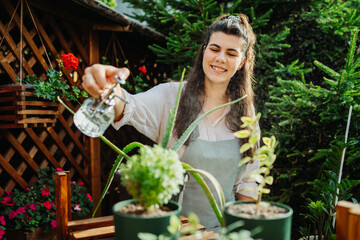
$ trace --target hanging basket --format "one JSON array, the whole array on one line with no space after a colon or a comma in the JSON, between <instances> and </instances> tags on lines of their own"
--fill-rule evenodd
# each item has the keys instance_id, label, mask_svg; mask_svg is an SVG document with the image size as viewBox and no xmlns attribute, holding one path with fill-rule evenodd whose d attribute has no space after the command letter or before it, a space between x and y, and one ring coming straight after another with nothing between
<instances>
[{"instance_id":1,"label":"hanging basket","mask_svg":"<svg viewBox=\"0 0 360 240\"><path fill-rule=\"evenodd\" d=\"M33 87L30 85L8 84L10 85L0 85L0 128L17 128L40 127L54 126L57 120L59 113L59 103L39 98L33 92Z\"/></svg>"}]
</instances>

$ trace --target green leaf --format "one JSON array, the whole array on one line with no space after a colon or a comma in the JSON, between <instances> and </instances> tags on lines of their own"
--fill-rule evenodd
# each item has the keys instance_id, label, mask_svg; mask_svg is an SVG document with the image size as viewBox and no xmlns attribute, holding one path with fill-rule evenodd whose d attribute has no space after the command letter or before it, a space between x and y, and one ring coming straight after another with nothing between
<instances>
[{"instance_id":1,"label":"green leaf","mask_svg":"<svg viewBox=\"0 0 360 240\"><path fill-rule=\"evenodd\" d=\"M184 67L182 74L180 82L176 100L174 107L172 111L170 111L168 120L166 128L161 140L161 146L166 149L171 138L173 129L175 123L175 119L177 114L178 107L181 93L182 84L184 77L186 69Z\"/></svg>"},{"instance_id":2,"label":"green leaf","mask_svg":"<svg viewBox=\"0 0 360 240\"><path fill-rule=\"evenodd\" d=\"M250 131L246 130L241 130L234 133L234 135L235 137L240 138L248 138L250 135Z\"/></svg>"},{"instance_id":3,"label":"green leaf","mask_svg":"<svg viewBox=\"0 0 360 240\"><path fill-rule=\"evenodd\" d=\"M243 153L247 151L253 147L253 145L249 143L247 143L243 144L240 148L240 153Z\"/></svg>"},{"instance_id":4,"label":"green leaf","mask_svg":"<svg viewBox=\"0 0 360 240\"><path fill-rule=\"evenodd\" d=\"M202 115L195 120L186 130L180 138L175 144L172 148L172 150L177 151L180 149L180 148L186 141L199 122L208 115L213 112L223 107L225 107L231 105L240 101L247 97L247 95L244 95L244 96L238 99L228 103L224 104L213 109Z\"/></svg>"}]
</instances>

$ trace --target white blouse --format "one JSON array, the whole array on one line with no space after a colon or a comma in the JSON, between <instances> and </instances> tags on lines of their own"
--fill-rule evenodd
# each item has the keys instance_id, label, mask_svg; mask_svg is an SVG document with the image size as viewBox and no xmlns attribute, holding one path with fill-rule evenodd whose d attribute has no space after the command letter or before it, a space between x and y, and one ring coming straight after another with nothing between
<instances>
[{"instance_id":1,"label":"white blouse","mask_svg":"<svg viewBox=\"0 0 360 240\"><path fill-rule=\"evenodd\" d=\"M155 142L160 143L163 134L165 130L169 115L169 111L173 109L176 99L179 86L179 82L170 82L157 85L149 90L145 92L134 95L130 94L123 89L127 103L124 110L124 115L121 120L113 123L114 128L117 129L124 125L130 125ZM199 138L204 140L211 141L229 140L235 138L234 134L226 127L225 118L231 107L227 106L222 116L217 119L212 123L207 117L200 121L198 125L199 134ZM233 191L240 194L255 198L257 197L256 189L257 185L254 181L250 180L248 174L254 170L258 169L258 165L256 162L251 164L247 164L237 176L235 181ZM178 152L179 157L180 159L185 150L186 146L183 145ZM175 144L177 139L173 136L170 141L169 146L170 147ZM182 88L186 87L186 82L184 82Z\"/></svg>"}]
</instances>

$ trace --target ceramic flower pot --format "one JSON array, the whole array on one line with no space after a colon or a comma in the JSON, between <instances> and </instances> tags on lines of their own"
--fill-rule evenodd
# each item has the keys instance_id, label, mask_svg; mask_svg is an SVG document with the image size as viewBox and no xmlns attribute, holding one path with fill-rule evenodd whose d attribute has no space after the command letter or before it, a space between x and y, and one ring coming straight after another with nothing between
<instances>
[{"instance_id":1,"label":"ceramic flower pot","mask_svg":"<svg viewBox=\"0 0 360 240\"><path fill-rule=\"evenodd\" d=\"M170 223L170 217L173 215L180 217L181 208L179 204L173 201L168 201L170 202L164 206L166 206L173 210L173 211L166 215L160 216L150 217L130 215L119 212L119 208L120 209L130 204L136 203L134 200L127 200L116 203L113 207L114 220L115 228L115 240L125 240L123 239L135 240L139 239L137 234L141 232L147 233L151 233L156 235L165 234L169 234L167 228ZM177 239L177 236L173 236L172 235L173 239Z\"/></svg>"},{"instance_id":2,"label":"ceramic flower pot","mask_svg":"<svg viewBox=\"0 0 360 240\"><path fill-rule=\"evenodd\" d=\"M241 229L245 229L251 231L257 227L261 227L261 231L252 237L256 239L260 238L264 240L291 240L291 226L293 210L288 206L280 203L272 202L267 202L273 206L277 206L285 209L285 213L280 216L275 217L271 218L265 218L260 216L256 216L249 218L243 217L229 213L228 208L229 206L234 204L249 203L256 203L249 201L236 201L227 203L224 207L224 215L225 225L227 226L231 224L240 220L244 222L244 225L234 230L237 231Z\"/></svg>"}]
</instances>

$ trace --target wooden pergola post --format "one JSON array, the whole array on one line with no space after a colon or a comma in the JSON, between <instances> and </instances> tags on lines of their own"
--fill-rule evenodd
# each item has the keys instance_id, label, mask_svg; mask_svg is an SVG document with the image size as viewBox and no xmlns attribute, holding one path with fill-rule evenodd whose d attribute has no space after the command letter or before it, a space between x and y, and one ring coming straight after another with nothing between
<instances>
[{"instance_id":1,"label":"wooden pergola post","mask_svg":"<svg viewBox=\"0 0 360 240\"><path fill-rule=\"evenodd\" d=\"M90 138L90 168L91 174L90 172L91 191L95 206L96 206L100 199L101 193L101 171L100 152L101 154L100 145L100 138ZM95 30L90 30L89 37L89 65L99 62L99 49L98 32L94 31ZM96 213L96 216L101 216L101 209L100 207Z\"/></svg>"}]
</instances>

